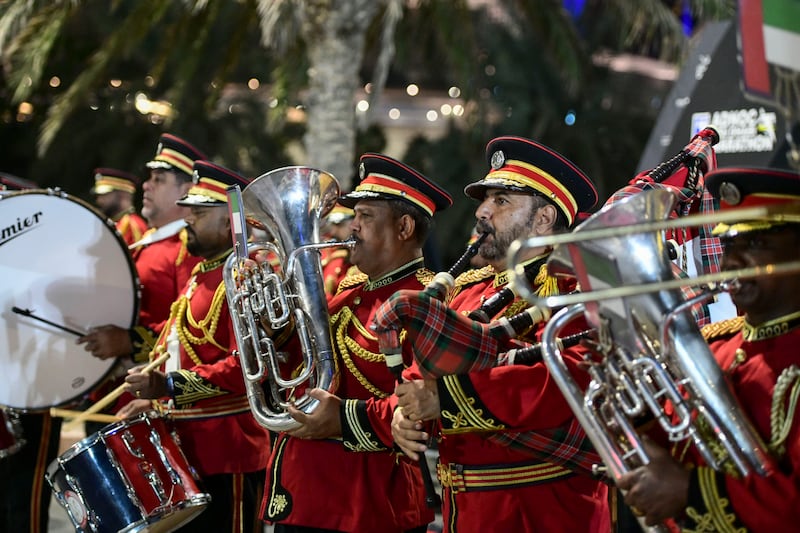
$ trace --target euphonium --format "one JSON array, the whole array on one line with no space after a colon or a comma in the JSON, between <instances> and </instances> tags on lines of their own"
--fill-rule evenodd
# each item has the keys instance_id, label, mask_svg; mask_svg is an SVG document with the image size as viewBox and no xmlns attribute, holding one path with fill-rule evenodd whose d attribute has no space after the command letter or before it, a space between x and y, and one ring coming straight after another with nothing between
<instances>
[{"instance_id":1,"label":"euphonium","mask_svg":"<svg viewBox=\"0 0 800 533\"><path fill-rule=\"evenodd\" d=\"M574 231L575 243L557 245L548 261L551 273L576 276L585 300L556 313L546 327L542 339L542 354L544 361L614 480L631 470L648 463L649 459L636 432L635 422L643 418L654 417L674 442L690 438L711 467L746 475L751 472L765 474L771 465L764 444L743 413L689 310L691 306L708 297L703 295L689 299L676 287L655 292L629 291L616 297L592 300L593 291L609 291L624 286L630 289L675 279L663 236L655 232L629 232L625 235L591 240L580 240L580 233L602 228L646 226L650 220L666 220L677 199L667 190L652 190L633 195L596 213ZM585 359L591 380L585 390L577 384L562 358L557 338L564 327L575 318L584 318L597 332L597 354ZM664 408L668 401L672 412Z\"/></svg>"},{"instance_id":2,"label":"euphonium","mask_svg":"<svg viewBox=\"0 0 800 533\"><path fill-rule=\"evenodd\" d=\"M291 399L294 389L307 382L309 388L335 389L335 368L319 250L324 247L348 245L348 243L321 243L319 233L320 220L334 205L339 194L339 186L333 175L312 168L296 166L273 170L255 179L241 192L244 214L247 224L268 232L276 242L251 243L246 247L249 254L263 250L273 253L280 261L280 266L274 269L267 263L243 265L241 254L231 254L224 267L223 276L251 411L260 425L277 432L290 430L300 426L285 410L289 403L307 414L314 410L319 402L306 395ZM271 334L293 325L302 347L304 363L299 375L291 380L281 377L278 353Z\"/></svg>"}]
</instances>

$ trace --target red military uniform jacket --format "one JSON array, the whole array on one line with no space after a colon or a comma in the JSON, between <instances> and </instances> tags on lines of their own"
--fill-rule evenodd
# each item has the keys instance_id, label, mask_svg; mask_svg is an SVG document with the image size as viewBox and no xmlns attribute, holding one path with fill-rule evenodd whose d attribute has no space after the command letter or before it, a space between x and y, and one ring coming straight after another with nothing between
<instances>
[{"instance_id":1,"label":"red military uniform jacket","mask_svg":"<svg viewBox=\"0 0 800 533\"><path fill-rule=\"evenodd\" d=\"M690 530L717 531L743 531L742 527L752 532L796 531L800 521L800 427L790 406L796 405L800 391L800 313L796 313L756 327L748 326L742 317L709 325L702 329L718 362L727 375L745 413L766 444L775 463L767 476L752 474L745 478L714 471L705 466L694 448L684 457L684 461L698 465L691 473L689 501L683 526ZM683 455L684 449L675 449L676 453Z\"/></svg>"},{"instance_id":2,"label":"red military uniform jacket","mask_svg":"<svg viewBox=\"0 0 800 533\"><path fill-rule=\"evenodd\" d=\"M387 367L376 338L368 328L378 307L394 292L403 289L421 289L432 277L432 273L422 268L421 258L378 280L369 280L362 274L346 278L340 286L339 293L330 300L329 307L339 379L337 394L343 401L341 416L343 440L301 440L282 433L276 440L268 469L262 515L265 520L293 525L350 532L398 532L425 525L434 519L433 512L425 507L425 495L419 468L363 429L367 421L364 417L366 402L389 396L395 388L395 379ZM412 353L404 349L405 361L410 364Z\"/></svg>"},{"instance_id":3,"label":"red military uniform jacket","mask_svg":"<svg viewBox=\"0 0 800 533\"><path fill-rule=\"evenodd\" d=\"M249 409L239 357L235 353L236 343L222 280L222 266L229 254L225 253L218 258L199 263L173 308L169 318L164 324L156 347L151 354L151 360L168 351L177 352L180 361L178 370L169 371L174 363L168 362L165 366L171 380L173 389L171 405L167 406L170 417L174 419L183 450L190 464L196 468L201 476L225 473L242 473L258 471L266 466L270 444L268 432L256 422Z\"/></svg>"},{"instance_id":4,"label":"red military uniform jacket","mask_svg":"<svg viewBox=\"0 0 800 533\"><path fill-rule=\"evenodd\" d=\"M147 222L139 215L132 210L122 213L114 218L115 225L117 230L127 245L131 245L141 239L148 228Z\"/></svg>"},{"instance_id":5,"label":"red military uniform jacket","mask_svg":"<svg viewBox=\"0 0 800 533\"><path fill-rule=\"evenodd\" d=\"M135 249L133 255L140 283L141 292L139 322L136 332L140 338L136 339L135 346L138 352L145 354L153 347L153 340L147 330L154 330L169 316L172 303L177 299L182 289L190 277L193 267L200 262L201 258L190 255L186 248L186 237L185 228L169 237Z\"/></svg>"},{"instance_id":6,"label":"red military uniform jacket","mask_svg":"<svg viewBox=\"0 0 800 533\"><path fill-rule=\"evenodd\" d=\"M586 439L575 420L571 410L543 363L531 366L501 366L485 371L443 377L437 380L441 408L438 475L443 488L443 522L445 531L458 532L509 531L542 532L580 531L585 532L607 532L611 528L606 486L584 473L577 473L557 459L564 449ZM465 283L453 297L451 307L466 314L479 308L483 302L507 285L507 272L496 274L490 267L463 274L458 280L459 284ZM546 441L546 453L536 453L522 446L512 446L513 438L522 431ZM492 318L513 316L527 305L516 300ZM558 293L573 287L548 277L542 271L541 281ZM414 366L403 375L409 379L419 379L421 375ZM536 338L544 328L540 323L526 337Z\"/></svg>"},{"instance_id":7,"label":"red military uniform jacket","mask_svg":"<svg viewBox=\"0 0 800 533\"><path fill-rule=\"evenodd\" d=\"M133 328L132 337L134 350L133 357L134 362L144 362L154 347L159 329L169 315L172 303L177 300L181 290L190 278L193 267L200 262L201 258L190 255L186 248L186 234L184 228L169 237L135 248L132 253L139 280L140 295L138 324ZM95 401L100 398L122 382L124 376L115 371L104 384L92 393L90 397ZM132 395L125 393L108 411L116 412L133 399Z\"/></svg>"}]
</instances>

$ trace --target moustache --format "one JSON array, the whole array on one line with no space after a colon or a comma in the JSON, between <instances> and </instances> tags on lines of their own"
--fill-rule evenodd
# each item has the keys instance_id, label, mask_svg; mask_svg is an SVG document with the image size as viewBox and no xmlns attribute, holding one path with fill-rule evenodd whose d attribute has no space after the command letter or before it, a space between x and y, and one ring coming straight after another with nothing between
<instances>
[{"instance_id":1,"label":"moustache","mask_svg":"<svg viewBox=\"0 0 800 533\"><path fill-rule=\"evenodd\" d=\"M495 230L487 221L479 220L475 226L475 230L479 233L487 233L493 235L495 234Z\"/></svg>"}]
</instances>

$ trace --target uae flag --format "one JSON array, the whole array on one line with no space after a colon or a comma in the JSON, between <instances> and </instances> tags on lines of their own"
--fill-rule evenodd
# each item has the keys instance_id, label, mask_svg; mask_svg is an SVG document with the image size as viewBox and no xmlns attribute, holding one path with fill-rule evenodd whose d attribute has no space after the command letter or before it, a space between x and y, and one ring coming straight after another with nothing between
<instances>
[{"instance_id":1,"label":"uae flag","mask_svg":"<svg viewBox=\"0 0 800 533\"><path fill-rule=\"evenodd\" d=\"M757 96L770 98L772 94L769 68L769 64L796 71L800 71L800 30L800 0L739 0L739 21L744 85L746 91Z\"/></svg>"}]
</instances>

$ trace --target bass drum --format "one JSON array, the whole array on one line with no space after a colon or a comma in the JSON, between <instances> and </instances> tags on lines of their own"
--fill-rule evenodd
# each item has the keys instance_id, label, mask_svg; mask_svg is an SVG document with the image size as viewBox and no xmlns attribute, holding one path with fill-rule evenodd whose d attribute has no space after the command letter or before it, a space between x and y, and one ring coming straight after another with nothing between
<instances>
[{"instance_id":1,"label":"bass drum","mask_svg":"<svg viewBox=\"0 0 800 533\"><path fill-rule=\"evenodd\" d=\"M111 221L86 203L58 190L30 190L0 196L0 319L4 333L0 338L0 404L24 411L34 411L74 402L93 389L112 369L116 360L98 360L76 343L77 332L86 332L93 326L112 324L125 328L133 327L138 315L139 283L128 250ZM69 329L72 333L12 310L15 308Z\"/></svg>"}]
</instances>

